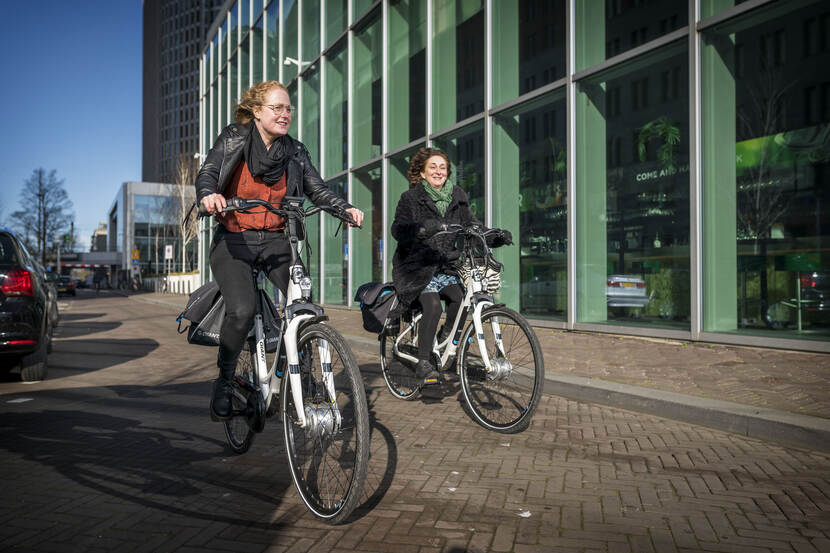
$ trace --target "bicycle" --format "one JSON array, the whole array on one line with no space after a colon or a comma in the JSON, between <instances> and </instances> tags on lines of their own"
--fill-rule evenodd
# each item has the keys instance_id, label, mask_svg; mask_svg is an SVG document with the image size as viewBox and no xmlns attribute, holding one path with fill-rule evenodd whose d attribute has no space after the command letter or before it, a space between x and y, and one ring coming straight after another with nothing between
<instances>
[{"instance_id":1,"label":"bicycle","mask_svg":"<svg viewBox=\"0 0 830 553\"><path fill-rule=\"evenodd\" d=\"M264 304L268 297L260 293L252 328L238 361L233 381L232 416L225 423L225 432L230 448L239 455L248 451L256 434L263 431L266 419L281 412L285 445L293 481L306 507L319 519L330 524L339 524L350 515L361 496L368 466L369 444L369 419L364 387L356 360L345 339L332 327L327 325L323 309L311 301L312 280L299 258L306 237L304 219L322 209L349 223L354 222L350 215L340 208L316 207L305 210L302 206L303 198L285 197L280 208L264 200L232 198L224 210L246 212L255 207L262 207L285 218L287 235L291 245L290 276L282 318L277 316L272 324L279 325L279 344L268 347L264 323L264 312L274 306ZM257 284L264 267L256 266L252 269L253 286ZM208 215L200 205L199 216Z\"/></svg>"},{"instance_id":2,"label":"bicycle","mask_svg":"<svg viewBox=\"0 0 830 553\"><path fill-rule=\"evenodd\" d=\"M437 234L454 233L464 240L457 265L465 290L463 302L454 321L445 321L452 326L444 341L434 343L432 360L439 372L446 370L457 353L456 365L467 410L478 424L490 430L508 434L520 432L527 428L538 405L543 390L544 364L541 346L532 328L523 316L502 304L496 304L493 295L501 286L500 274L502 266L493 256L486 244L486 236L499 230L449 225L447 230ZM400 400L412 400L418 397L425 383L416 378L414 372L417 361L419 324L422 314L417 306L402 313L399 329L388 317L380 336L380 358L383 377L392 395ZM472 308L472 321L465 326L467 314Z\"/></svg>"}]
</instances>

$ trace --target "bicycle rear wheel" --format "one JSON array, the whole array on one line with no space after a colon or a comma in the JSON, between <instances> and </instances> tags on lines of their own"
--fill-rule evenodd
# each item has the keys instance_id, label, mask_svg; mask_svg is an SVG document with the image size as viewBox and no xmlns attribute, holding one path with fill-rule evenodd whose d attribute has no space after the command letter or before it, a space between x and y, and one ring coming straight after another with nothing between
<instances>
[{"instance_id":1,"label":"bicycle rear wheel","mask_svg":"<svg viewBox=\"0 0 830 553\"><path fill-rule=\"evenodd\" d=\"M383 377L389 390L395 398L407 401L417 398L422 387L424 381L415 377L415 363L395 355L394 346L398 336L383 335L380 341L380 360ZM417 337L419 322L415 322L415 327L409 331L405 330L408 323L401 321L402 330L408 333L398 344L399 351L417 359Z\"/></svg>"},{"instance_id":2,"label":"bicycle rear wheel","mask_svg":"<svg viewBox=\"0 0 830 553\"><path fill-rule=\"evenodd\" d=\"M239 356L234 376L232 406L234 416L224 422L225 432L229 446L235 453L240 454L247 452L254 439L255 433L250 427L248 420L248 406L250 394L256 394L255 387L254 372L255 368L254 361L256 355L255 346L247 340Z\"/></svg>"},{"instance_id":3,"label":"bicycle rear wheel","mask_svg":"<svg viewBox=\"0 0 830 553\"><path fill-rule=\"evenodd\" d=\"M537 337L525 319L513 310L503 307L493 307L483 311L482 316L483 337L487 356L490 361L490 370L486 367L473 324L468 325L463 335L458 367L464 397L472 417L485 428L502 433L516 433L528 428L541 397L544 379L544 365L541 348Z\"/></svg>"},{"instance_id":4,"label":"bicycle rear wheel","mask_svg":"<svg viewBox=\"0 0 830 553\"><path fill-rule=\"evenodd\" d=\"M286 447L293 480L305 505L319 519L330 524L337 524L346 519L356 506L361 496L368 465L369 443L369 419L363 383L356 360L346 342L336 330L324 324L312 324L302 330L298 339L299 365L303 403L301 407L308 423L304 429L298 419L287 373L282 380L281 403ZM323 379L324 359L327 354L330 358L330 364L336 397L330 397Z\"/></svg>"}]
</instances>

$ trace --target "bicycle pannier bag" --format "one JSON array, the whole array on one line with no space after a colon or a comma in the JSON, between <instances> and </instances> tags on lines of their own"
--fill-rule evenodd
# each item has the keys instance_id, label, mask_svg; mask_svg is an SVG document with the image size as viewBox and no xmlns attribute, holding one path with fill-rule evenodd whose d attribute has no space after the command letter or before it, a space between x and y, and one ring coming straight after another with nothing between
<instances>
[{"instance_id":1,"label":"bicycle pannier bag","mask_svg":"<svg viewBox=\"0 0 830 553\"><path fill-rule=\"evenodd\" d=\"M363 320L363 326L366 331L374 333L380 333L383 329L386 319L394 304L396 299L396 293L392 282L382 283L371 282L364 284L359 287L355 296L355 301L359 301Z\"/></svg>"},{"instance_id":2,"label":"bicycle pannier bag","mask_svg":"<svg viewBox=\"0 0 830 553\"><path fill-rule=\"evenodd\" d=\"M187 339L189 343L198 345L219 346L219 333L225 313L225 305L217 284L212 281L199 288L192 293L184 310L177 318L179 333L187 332ZM181 329L182 319L190 321L190 326Z\"/></svg>"}]
</instances>

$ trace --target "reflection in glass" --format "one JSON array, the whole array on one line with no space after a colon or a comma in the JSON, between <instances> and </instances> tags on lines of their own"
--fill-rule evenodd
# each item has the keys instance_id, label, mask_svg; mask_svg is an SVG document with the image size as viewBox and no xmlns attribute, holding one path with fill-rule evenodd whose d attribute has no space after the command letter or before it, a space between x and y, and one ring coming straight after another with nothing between
<instances>
[{"instance_id":1,"label":"reflection in glass","mask_svg":"<svg viewBox=\"0 0 830 553\"><path fill-rule=\"evenodd\" d=\"M190 270L197 265L197 253L198 243L194 240L188 243L186 250L185 268L183 270L181 252L182 242L178 224L180 210L177 197L166 196L134 195L133 200L133 217L135 246L139 251L140 269L143 276L165 273L169 267L170 272ZM168 244L173 246L173 259L165 264L165 248Z\"/></svg>"},{"instance_id":2,"label":"reflection in glass","mask_svg":"<svg viewBox=\"0 0 830 553\"><path fill-rule=\"evenodd\" d=\"M337 236L333 236L339 225L339 219L323 214L323 240L325 244L324 261L324 302L328 304L343 305L347 304L347 296L348 244L347 239L348 233L341 228ZM346 198L346 179L339 179L328 183L329 189L339 197Z\"/></svg>"},{"instance_id":3,"label":"reflection in glass","mask_svg":"<svg viewBox=\"0 0 830 553\"><path fill-rule=\"evenodd\" d=\"M498 249L495 254L506 266L499 300L534 318L552 318L564 320L567 314L567 195L566 106L563 92L558 92L496 116L494 132L494 184L499 200L493 202L493 227L510 229L516 245Z\"/></svg>"},{"instance_id":4,"label":"reflection in glass","mask_svg":"<svg viewBox=\"0 0 830 553\"><path fill-rule=\"evenodd\" d=\"M461 2L437 2L434 7L433 66L433 128L439 130L450 126L457 122L482 112L484 108L484 12L482 0L468 0Z\"/></svg>"},{"instance_id":5,"label":"reflection in glass","mask_svg":"<svg viewBox=\"0 0 830 553\"><path fill-rule=\"evenodd\" d=\"M575 3L576 17L576 62L577 70L584 69L667 34L688 24L688 2L673 0L631 1L609 0L604 2L596 1Z\"/></svg>"},{"instance_id":6,"label":"reflection in glass","mask_svg":"<svg viewBox=\"0 0 830 553\"><path fill-rule=\"evenodd\" d=\"M298 5L296 0L282 0L282 7L284 31L283 42L283 52L280 64L288 57L295 59L299 59L298 50L299 46L298 41L299 37L298 28ZM297 76L298 72L297 64L292 63L283 66L283 84L288 83Z\"/></svg>"},{"instance_id":7,"label":"reflection in glass","mask_svg":"<svg viewBox=\"0 0 830 553\"><path fill-rule=\"evenodd\" d=\"M251 61L252 67L252 83L257 83L263 81L263 21L261 17L256 23L252 30L251 37L251 47L252 57Z\"/></svg>"},{"instance_id":8,"label":"reflection in glass","mask_svg":"<svg viewBox=\"0 0 830 553\"><path fill-rule=\"evenodd\" d=\"M312 163L316 167L318 166L320 149L320 71L315 67L306 73L306 75L302 82L303 89L302 110L302 141L308 149Z\"/></svg>"},{"instance_id":9,"label":"reflection in glass","mask_svg":"<svg viewBox=\"0 0 830 553\"><path fill-rule=\"evenodd\" d=\"M353 137L354 153L352 162L357 164L380 155L382 111L382 41L380 12L376 11L363 28L355 33L353 42L354 52L354 71L353 80L354 90Z\"/></svg>"},{"instance_id":10,"label":"reflection in glass","mask_svg":"<svg viewBox=\"0 0 830 553\"><path fill-rule=\"evenodd\" d=\"M578 209L577 247L579 320L589 322L611 321L685 329L690 328L689 220L688 58L685 46L681 44L641 58L582 83L578 103L578 122L588 131L579 143L577 171ZM603 155L596 153L595 144L605 144ZM601 238L605 244L605 251L596 244Z\"/></svg>"},{"instance_id":11,"label":"reflection in glass","mask_svg":"<svg viewBox=\"0 0 830 553\"><path fill-rule=\"evenodd\" d=\"M452 167L452 179L454 184L459 186L467 192L474 215L481 221L485 221L485 207L484 139L483 122L480 121L447 135L439 137L434 140L435 146L448 154Z\"/></svg>"},{"instance_id":12,"label":"reflection in glass","mask_svg":"<svg viewBox=\"0 0 830 553\"><path fill-rule=\"evenodd\" d=\"M352 234L353 280L353 294L360 285L367 282L379 282L383 280L383 205L381 171L380 165L376 164L369 168L358 171L354 173L352 192L353 203L361 208L364 212L364 218L361 230L355 229Z\"/></svg>"},{"instance_id":13,"label":"reflection in glass","mask_svg":"<svg viewBox=\"0 0 830 553\"><path fill-rule=\"evenodd\" d=\"M566 0L521 0L517 2L497 2L493 4L494 14L493 21L494 31L493 62L493 96L495 105L501 104L554 81L564 76L566 71Z\"/></svg>"},{"instance_id":14,"label":"reflection in glass","mask_svg":"<svg viewBox=\"0 0 830 553\"><path fill-rule=\"evenodd\" d=\"M325 149L326 147L324 175L333 175L347 168L348 124L348 105L346 93L347 87L347 55L346 40L325 55L326 65L325 116L326 126L324 131L326 134Z\"/></svg>"},{"instance_id":15,"label":"reflection in glass","mask_svg":"<svg viewBox=\"0 0 830 553\"><path fill-rule=\"evenodd\" d=\"M393 149L404 145L426 134L426 0L394 0L389 5L389 119L388 124L389 148Z\"/></svg>"},{"instance_id":16,"label":"reflection in glass","mask_svg":"<svg viewBox=\"0 0 830 553\"><path fill-rule=\"evenodd\" d=\"M326 38L325 42L327 45L334 41L344 32L346 28L347 0L325 0L326 4Z\"/></svg>"},{"instance_id":17,"label":"reflection in glass","mask_svg":"<svg viewBox=\"0 0 830 553\"><path fill-rule=\"evenodd\" d=\"M302 11L303 9L302 19L303 23L302 42L302 56L304 61L310 61L317 57L320 51L320 0L303 0Z\"/></svg>"},{"instance_id":18,"label":"reflection in glass","mask_svg":"<svg viewBox=\"0 0 830 553\"><path fill-rule=\"evenodd\" d=\"M240 77L241 89L244 90L250 87L250 60L251 56L250 45L251 37L247 36L243 41L239 49L240 65Z\"/></svg>"},{"instance_id":19,"label":"reflection in glass","mask_svg":"<svg viewBox=\"0 0 830 553\"><path fill-rule=\"evenodd\" d=\"M830 337L830 256L826 252L830 237L830 186L830 88L826 69L830 63L830 41L825 39L830 28L830 12L825 3L815 2L793 12L792 4L774 6L706 32L703 59L704 161L704 249L712 263L704 265L704 329L729 330L822 339Z\"/></svg>"},{"instance_id":20,"label":"reflection in glass","mask_svg":"<svg viewBox=\"0 0 830 553\"><path fill-rule=\"evenodd\" d=\"M268 6L266 10L266 40L267 44L266 61L266 65L264 79L269 80L279 80L279 62L278 58L279 54L279 0L274 0Z\"/></svg>"}]
</instances>

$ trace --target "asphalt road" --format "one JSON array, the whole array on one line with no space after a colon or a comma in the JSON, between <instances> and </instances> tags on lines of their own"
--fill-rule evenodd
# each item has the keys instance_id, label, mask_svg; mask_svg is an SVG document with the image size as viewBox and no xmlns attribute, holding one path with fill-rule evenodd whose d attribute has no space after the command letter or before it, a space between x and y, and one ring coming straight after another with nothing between
<instances>
[{"instance_id":1,"label":"asphalt road","mask_svg":"<svg viewBox=\"0 0 830 553\"><path fill-rule=\"evenodd\" d=\"M3 474L0 508L0 550L34 552L96 551L257 552L352 551L425 552L669 552L673 551L800 552L830 551L830 455L806 449L796 449L651 415L569 400L546 392L530 429L511 437L486 431L467 417L461 407L457 382L451 382L416 402L399 402L386 391L372 347L354 348L365 378L373 426L370 468L363 503L347 524L332 528L316 521L304 508L288 476L279 422L272 420L247 454L237 457L225 446L222 426L208 419L209 381L215 377L214 350L190 345L175 330L176 308L103 292L99 297L82 289L76 298L62 300L62 316L46 381L28 385L9 379L0 384L0 465Z\"/></svg>"}]
</instances>

